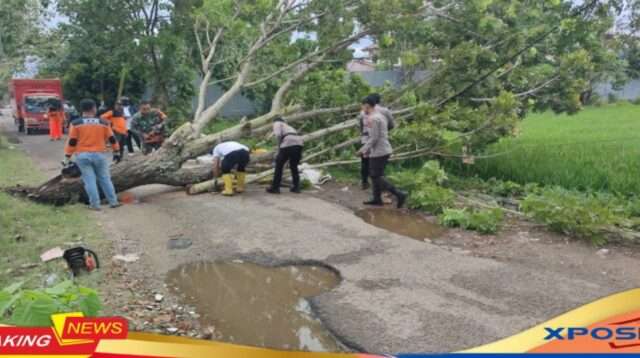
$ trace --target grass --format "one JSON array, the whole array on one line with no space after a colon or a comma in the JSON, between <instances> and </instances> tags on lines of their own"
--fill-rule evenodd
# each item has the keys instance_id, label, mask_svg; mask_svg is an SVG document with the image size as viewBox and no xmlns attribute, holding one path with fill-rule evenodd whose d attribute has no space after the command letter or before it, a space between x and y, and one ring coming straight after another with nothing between
<instances>
[{"instance_id":1,"label":"grass","mask_svg":"<svg viewBox=\"0 0 640 358\"><path fill-rule=\"evenodd\" d=\"M68 247L70 242L80 242L94 249L107 245L103 237L102 231L96 227L96 222L83 207L79 205L56 207L38 204L0 192L0 252L4 253L0 256L0 288L17 281L26 281L26 287L40 287L48 274L55 273L61 278L67 274L66 265L63 260L56 260L45 263L40 262L40 254L49 249L58 246L64 249ZM43 181L44 175L36 169L29 157L18 148L14 148L0 135L0 188L17 184L26 185L34 185ZM29 264L37 264L37 266L29 268Z\"/></svg>"},{"instance_id":2,"label":"grass","mask_svg":"<svg viewBox=\"0 0 640 358\"><path fill-rule=\"evenodd\" d=\"M545 185L558 185L569 189L607 191L625 194L640 193L640 111L640 107L626 102L598 107L588 108L576 115L571 116L546 113L529 115L521 124L519 137L506 138L488 148L485 154L496 156L488 159L477 159L474 165L464 166L460 163L449 163L449 168L461 174L478 175L486 179L493 177L504 180L510 180L520 183L536 182Z\"/></svg>"}]
</instances>

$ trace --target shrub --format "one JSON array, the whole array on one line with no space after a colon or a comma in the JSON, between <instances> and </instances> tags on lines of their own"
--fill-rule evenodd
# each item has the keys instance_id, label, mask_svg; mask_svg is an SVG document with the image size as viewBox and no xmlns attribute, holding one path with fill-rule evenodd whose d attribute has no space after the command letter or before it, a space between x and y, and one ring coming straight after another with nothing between
<instances>
[{"instance_id":1,"label":"shrub","mask_svg":"<svg viewBox=\"0 0 640 358\"><path fill-rule=\"evenodd\" d=\"M448 227L460 227L467 230L473 230L483 234L492 234L497 232L501 226L504 217L503 210L499 208L484 210L470 209L445 209L439 218L441 224Z\"/></svg>"},{"instance_id":2,"label":"shrub","mask_svg":"<svg viewBox=\"0 0 640 358\"><path fill-rule=\"evenodd\" d=\"M633 197L626 200L625 208L625 212L628 217L640 217L640 199L636 198L637 197Z\"/></svg>"},{"instance_id":3,"label":"shrub","mask_svg":"<svg viewBox=\"0 0 640 358\"><path fill-rule=\"evenodd\" d=\"M0 291L0 321L19 326L49 326L51 322L51 315L56 313L69 312L82 312L87 316L96 316L101 308L100 300L95 290L75 285L72 281L64 281L51 288L39 290L21 290L21 283L11 285Z\"/></svg>"},{"instance_id":4,"label":"shrub","mask_svg":"<svg viewBox=\"0 0 640 358\"><path fill-rule=\"evenodd\" d=\"M417 190L411 192L408 203L408 206L413 209L420 209L435 214L441 213L443 209L452 205L455 198L455 194L452 190L436 185L435 184L421 184Z\"/></svg>"},{"instance_id":5,"label":"shrub","mask_svg":"<svg viewBox=\"0 0 640 358\"><path fill-rule=\"evenodd\" d=\"M610 195L600 195L571 191L557 187L542 188L539 192L527 195L520 205L523 212L535 220L548 226L553 230L580 238L589 240L598 245L606 243L606 239L603 233L604 229L621 223L624 219L622 211L616 200L612 200Z\"/></svg>"},{"instance_id":6,"label":"shrub","mask_svg":"<svg viewBox=\"0 0 640 358\"><path fill-rule=\"evenodd\" d=\"M492 177L488 182L489 193L493 195L504 197L514 197L523 195L526 189L521 185L515 182L509 180L505 181L498 180Z\"/></svg>"},{"instance_id":7,"label":"shrub","mask_svg":"<svg viewBox=\"0 0 640 358\"><path fill-rule=\"evenodd\" d=\"M448 179L445 171L441 168L439 162L435 161L428 161L418 170L404 170L393 173L390 177L392 181L400 187L411 192L408 203L409 208L424 210L436 214L441 212L446 207L452 205L456 194L451 190L440 186Z\"/></svg>"},{"instance_id":8,"label":"shrub","mask_svg":"<svg viewBox=\"0 0 640 358\"><path fill-rule=\"evenodd\" d=\"M439 161L427 161L418 171L414 170L408 169L395 172L390 175L390 179L399 186L407 190L411 191L419 189L422 185L431 184L435 184L440 185L447 181L448 179L446 172L440 166Z\"/></svg>"}]
</instances>

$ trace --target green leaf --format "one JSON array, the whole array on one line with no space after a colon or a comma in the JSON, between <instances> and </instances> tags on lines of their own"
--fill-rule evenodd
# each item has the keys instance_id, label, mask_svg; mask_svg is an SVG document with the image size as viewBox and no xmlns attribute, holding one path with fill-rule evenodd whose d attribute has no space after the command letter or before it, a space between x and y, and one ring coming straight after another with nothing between
<instances>
[{"instance_id":1,"label":"green leaf","mask_svg":"<svg viewBox=\"0 0 640 358\"><path fill-rule=\"evenodd\" d=\"M7 311L13 304L19 296L10 294L4 291L0 291L0 319L2 319Z\"/></svg>"},{"instance_id":2,"label":"green leaf","mask_svg":"<svg viewBox=\"0 0 640 358\"><path fill-rule=\"evenodd\" d=\"M82 297L78 305L79 310L83 312L87 316L97 316L100 311L102 307L100 300L98 296L95 291L92 291Z\"/></svg>"},{"instance_id":3,"label":"green leaf","mask_svg":"<svg viewBox=\"0 0 640 358\"><path fill-rule=\"evenodd\" d=\"M67 292L69 288L73 286L73 282L69 280L60 283L50 288L45 289L45 292L50 295L55 295L57 296L62 295Z\"/></svg>"},{"instance_id":4,"label":"green leaf","mask_svg":"<svg viewBox=\"0 0 640 358\"><path fill-rule=\"evenodd\" d=\"M24 296L17 300L10 322L15 325L20 326L27 326L31 327L44 326L48 326L52 323L50 319L51 315L59 312L59 306L53 298L43 293L28 295L32 297Z\"/></svg>"},{"instance_id":5,"label":"green leaf","mask_svg":"<svg viewBox=\"0 0 640 358\"><path fill-rule=\"evenodd\" d=\"M3 291L9 293L9 294L13 294L21 288L24 283L22 280L21 282L17 282L10 285L4 288Z\"/></svg>"}]
</instances>

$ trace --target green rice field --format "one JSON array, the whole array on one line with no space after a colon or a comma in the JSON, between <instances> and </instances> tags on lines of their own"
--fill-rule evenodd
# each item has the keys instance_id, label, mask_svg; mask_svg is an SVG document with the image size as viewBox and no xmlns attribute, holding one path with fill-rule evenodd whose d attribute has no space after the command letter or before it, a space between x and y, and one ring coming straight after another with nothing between
<instances>
[{"instance_id":1,"label":"green rice field","mask_svg":"<svg viewBox=\"0 0 640 358\"><path fill-rule=\"evenodd\" d=\"M476 159L475 164L450 163L449 167L460 174L477 175L486 179L493 177L523 183L535 182L546 185L559 185L567 188L583 190L609 191L624 194L640 194L640 106L628 103L621 103L597 107L590 107L572 116L549 113L532 114L522 121L517 137L505 138L489 147L485 154L491 158Z\"/></svg>"}]
</instances>

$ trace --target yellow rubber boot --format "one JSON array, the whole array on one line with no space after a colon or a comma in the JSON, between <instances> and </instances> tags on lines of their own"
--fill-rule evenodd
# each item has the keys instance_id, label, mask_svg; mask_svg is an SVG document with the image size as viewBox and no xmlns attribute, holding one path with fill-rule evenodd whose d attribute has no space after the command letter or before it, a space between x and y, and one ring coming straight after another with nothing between
<instances>
[{"instance_id":1,"label":"yellow rubber boot","mask_svg":"<svg viewBox=\"0 0 640 358\"><path fill-rule=\"evenodd\" d=\"M237 182L236 185L236 192L239 193L243 193L245 190L245 185L246 173L244 172L237 172L236 175Z\"/></svg>"},{"instance_id":2,"label":"yellow rubber boot","mask_svg":"<svg viewBox=\"0 0 640 358\"><path fill-rule=\"evenodd\" d=\"M223 174L222 177L224 184L224 189L222 193L223 195L227 196L231 196L234 194L233 187L233 175L231 174Z\"/></svg>"}]
</instances>

